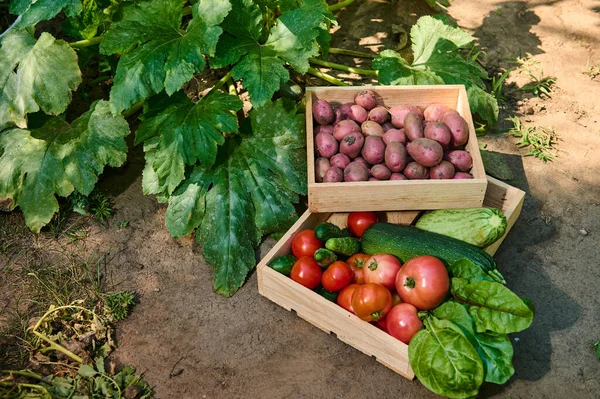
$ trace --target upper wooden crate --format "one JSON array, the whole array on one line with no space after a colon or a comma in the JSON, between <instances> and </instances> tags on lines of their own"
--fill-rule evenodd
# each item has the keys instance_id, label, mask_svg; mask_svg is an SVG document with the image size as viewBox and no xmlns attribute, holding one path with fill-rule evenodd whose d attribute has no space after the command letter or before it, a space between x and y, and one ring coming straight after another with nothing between
<instances>
[{"instance_id":1,"label":"upper wooden crate","mask_svg":"<svg viewBox=\"0 0 600 399\"><path fill-rule=\"evenodd\" d=\"M487 181L464 85L433 85L431 86L371 86L349 87L307 87L306 104L307 158L308 170L308 204L311 212L387 211L481 207L485 195ZM473 167L471 172L475 179L463 180L438 180L432 179L420 180L347 182L333 183L317 183L315 179L315 159L312 106L314 99L322 99L331 103L334 108L348 102L353 102L354 97L360 90L372 89L378 96L378 104L390 107L404 104L417 106L423 109L433 103L439 103L456 110L469 124L469 141L466 147L473 159Z\"/></svg>"}]
</instances>

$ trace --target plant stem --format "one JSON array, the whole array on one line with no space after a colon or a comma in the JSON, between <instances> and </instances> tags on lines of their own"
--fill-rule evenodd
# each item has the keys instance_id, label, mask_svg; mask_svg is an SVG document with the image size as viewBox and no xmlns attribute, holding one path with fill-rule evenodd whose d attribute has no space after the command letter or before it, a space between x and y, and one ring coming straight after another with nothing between
<instances>
[{"instance_id":1,"label":"plant stem","mask_svg":"<svg viewBox=\"0 0 600 399\"><path fill-rule=\"evenodd\" d=\"M320 78L334 85L339 86L349 86L349 85L328 74L322 72L314 68L308 68L308 73L312 75Z\"/></svg>"},{"instance_id":2,"label":"plant stem","mask_svg":"<svg viewBox=\"0 0 600 399\"><path fill-rule=\"evenodd\" d=\"M187 6L182 9L182 15L185 16L192 14L192 6Z\"/></svg>"},{"instance_id":3,"label":"plant stem","mask_svg":"<svg viewBox=\"0 0 600 399\"><path fill-rule=\"evenodd\" d=\"M226 75L221 78L213 87L210 91L211 92L220 88L232 77L232 74L230 70Z\"/></svg>"},{"instance_id":4,"label":"plant stem","mask_svg":"<svg viewBox=\"0 0 600 399\"><path fill-rule=\"evenodd\" d=\"M87 39L69 43L71 47L76 48L82 48L92 46L98 44L103 40L103 36L99 36L88 39Z\"/></svg>"},{"instance_id":5,"label":"plant stem","mask_svg":"<svg viewBox=\"0 0 600 399\"><path fill-rule=\"evenodd\" d=\"M44 379L39 375L30 371L24 370L2 370L0 372L6 374L17 375L36 379L41 381Z\"/></svg>"},{"instance_id":6,"label":"plant stem","mask_svg":"<svg viewBox=\"0 0 600 399\"><path fill-rule=\"evenodd\" d=\"M353 3L356 0L345 0L341 2L330 6L329 5L328 10L331 12L336 11L349 5Z\"/></svg>"},{"instance_id":7,"label":"plant stem","mask_svg":"<svg viewBox=\"0 0 600 399\"><path fill-rule=\"evenodd\" d=\"M237 96L237 92L236 90L235 83L231 77L231 75L227 82L228 86L228 90L229 94Z\"/></svg>"},{"instance_id":8,"label":"plant stem","mask_svg":"<svg viewBox=\"0 0 600 399\"><path fill-rule=\"evenodd\" d=\"M132 105L130 108L122 112L122 115L124 118L128 118L132 116L140 110L143 106L145 102L145 100L140 100Z\"/></svg>"},{"instance_id":9,"label":"plant stem","mask_svg":"<svg viewBox=\"0 0 600 399\"><path fill-rule=\"evenodd\" d=\"M344 55L363 58L376 58L377 56L376 54L372 54L363 52L350 50L339 48L330 48L328 53L333 54Z\"/></svg>"},{"instance_id":10,"label":"plant stem","mask_svg":"<svg viewBox=\"0 0 600 399\"><path fill-rule=\"evenodd\" d=\"M20 387L29 388L40 391L41 391L46 395L43 397L49 397L50 393L47 390L47 389L42 386L33 384L22 383L18 383L16 384L20 389ZM9 381L2 381L1 383L0 381L0 386L12 387L13 383Z\"/></svg>"},{"instance_id":11,"label":"plant stem","mask_svg":"<svg viewBox=\"0 0 600 399\"><path fill-rule=\"evenodd\" d=\"M377 76L377 71L373 70L356 68L323 60L314 58L309 58L310 63L339 70L362 75L373 76Z\"/></svg>"},{"instance_id":12,"label":"plant stem","mask_svg":"<svg viewBox=\"0 0 600 399\"><path fill-rule=\"evenodd\" d=\"M83 359L69 350L58 344L37 331L34 330L33 333L38 337L46 342L54 349L64 354L73 360L78 362L79 363L83 363Z\"/></svg>"}]
</instances>

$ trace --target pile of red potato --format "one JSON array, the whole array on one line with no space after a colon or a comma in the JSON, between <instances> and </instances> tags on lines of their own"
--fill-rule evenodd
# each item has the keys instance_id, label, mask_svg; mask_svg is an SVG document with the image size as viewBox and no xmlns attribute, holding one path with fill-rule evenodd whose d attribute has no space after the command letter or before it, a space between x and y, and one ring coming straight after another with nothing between
<instances>
[{"instance_id":1,"label":"pile of red potato","mask_svg":"<svg viewBox=\"0 0 600 399\"><path fill-rule=\"evenodd\" d=\"M384 105L378 105L377 94L371 90L364 90L355 95L353 103L346 103L336 108L326 101L319 98L313 102L314 134L316 157L315 170L317 182L341 182L419 179L471 179L472 156L464 149L469 139L469 126L463 117L456 111L441 104L431 104L423 110L413 105L395 105L389 108Z\"/></svg>"}]
</instances>

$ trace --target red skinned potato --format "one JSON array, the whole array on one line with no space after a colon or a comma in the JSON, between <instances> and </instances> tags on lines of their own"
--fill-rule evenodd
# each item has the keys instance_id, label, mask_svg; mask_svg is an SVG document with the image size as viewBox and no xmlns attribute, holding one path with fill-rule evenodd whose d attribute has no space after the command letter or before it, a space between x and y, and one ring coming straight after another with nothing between
<instances>
[{"instance_id":1,"label":"red skinned potato","mask_svg":"<svg viewBox=\"0 0 600 399\"><path fill-rule=\"evenodd\" d=\"M447 161L439 162L441 163L430 168L430 179L453 179L455 173L455 169L454 165Z\"/></svg>"},{"instance_id":2,"label":"red skinned potato","mask_svg":"<svg viewBox=\"0 0 600 399\"><path fill-rule=\"evenodd\" d=\"M390 122L386 122L382 124L382 129L383 127L384 132L386 132L391 129L395 129L395 128Z\"/></svg>"},{"instance_id":3,"label":"red skinned potato","mask_svg":"<svg viewBox=\"0 0 600 399\"><path fill-rule=\"evenodd\" d=\"M404 122L404 127L405 133L409 141L413 141L419 138L424 137L424 133L422 121L417 114L411 112L406 115Z\"/></svg>"},{"instance_id":4,"label":"red skinned potato","mask_svg":"<svg viewBox=\"0 0 600 399\"><path fill-rule=\"evenodd\" d=\"M363 123L367 120L368 116L367 110L361 106L356 104L351 106L349 113L349 119L353 120L359 124Z\"/></svg>"},{"instance_id":5,"label":"red skinned potato","mask_svg":"<svg viewBox=\"0 0 600 399\"><path fill-rule=\"evenodd\" d=\"M419 138L407 144L407 149L408 153L415 161L424 166L427 167L435 166L441 162L443 157L443 149L439 143L433 140L426 138Z\"/></svg>"},{"instance_id":6,"label":"red skinned potato","mask_svg":"<svg viewBox=\"0 0 600 399\"><path fill-rule=\"evenodd\" d=\"M401 173L392 173L389 180L407 180L407 177Z\"/></svg>"},{"instance_id":7,"label":"red skinned potato","mask_svg":"<svg viewBox=\"0 0 600 399\"><path fill-rule=\"evenodd\" d=\"M344 175L343 170L339 168L334 166L328 169L325 174L323 180L323 182L343 182L344 180Z\"/></svg>"},{"instance_id":8,"label":"red skinned potato","mask_svg":"<svg viewBox=\"0 0 600 399\"><path fill-rule=\"evenodd\" d=\"M385 107L381 106L377 106L369 111L368 115L368 119L375 122L379 124L382 124L388 122L390 117L388 110Z\"/></svg>"},{"instance_id":9,"label":"red skinned potato","mask_svg":"<svg viewBox=\"0 0 600 399\"><path fill-rule=\"evenodd\" d=\"M315 181L318 182L322 182L326 172L330 167L330 163L329 159L321 157L315 160Z\"/></svg>"},{"instance_id":10,"label":"red skinned potato","mask_svg":"<svg viewBox=\"0 0 600 399\"><path fill-rule=\"evenodd\" d=\"M370 110L374 109L377 105L377 101L375 93L371 90L364 90L356 94L354 98L354 103L362 107L366 110Z\"/></svg>"},{"instance_id":11,"label":"red skinned potato","mask_svg":"<svg viewBox=\"0 0 600 399\"><path fill-rule=\"evenodd\" d=\"M404 120L407 114L412 112L419 116L422 121L423 115L421 110L417 107L410 105L399 105L390 108L389 112L391 116L391 122L394 127L399 128L404 127Z\"/></svg>"},{"instance_id":12,"label":"red skinned potato","mask_svg":"<svg viewBox=\"0 0 600 399\"><path fill-rule=\"evenodd\" d=\"M361 133L361 129L359 125L355 122L351 120L343 120L334 125L333 134L336 140L340 141L349 133L353 132L357 132Z\"/></svg>"},{"instance_id":13,"label":"red skinned potato","mask_svg":"<svg viewBox=\"0 0 600 399\"><path fill-rule=\"evenodd\" d=\"M474 177L469 173L460 172L456 172L453 178L454 179L473 179Z\"/></svg>"},{"instance_id":14,"label":"red skinned potato","mask_svg":"<svg viewBox=\"0 0 600 399\"><path fill-rule=\"evenodd\" d=\"M361 130L364 136L376 136L383 137L385 132L384 131L380 124L374 121L365 121L361 126Z\"/></svg>"},{"instance_id":15,"label":"red skinned potato","mask_svg":"<svg viewBox=\"0 0 600 399\"><path fill-rule=\"evenodd\" d=\"M450 114L454 114L459 115L458 111L457 111L453 109L448 108L441 113L439 121L443 121L443 119L446 115Z\"/></svg>"},{"instance_id":16,"label":"red skinned potato","mask_svg":"<svg viewBox=\"0 0 600 399\"><path fill-rule=\"evenodd\" d=\"M344 173L344 181L348 182L359 181L367 181L369 177L369 173L365 167L361 164L356 162L351 162L344 170L343 175Z\"/></svg>"},{"instance_id":17,"label":"red skinned potato","mask_svg":"<svg viewBox=\"0 0 600 399\"><path fill-rule=\"evenodd\" d=\"M328 161L330 162L330 166L335 166L341 169L345 169L351 161L350 160L348 156L342 153L338 153L331 157L332 158Z\"/></svg>"},{"instance_id":18,"label":"red skinned potato","mask_svg":"<svg viewBox=\"0 0 600 399\"><path fill-rule=\"evenodd\" d=\"M312 110L314 119L318 124L323 125L327 125L332 123L335 119L335 114L332 107L327 101L321 99L317 99L319 100L314 101L312 106Z\"/></svg>"},{"instance_id":19,"label":"red skinned potato","mask_svg":"<svg viewBox=\"0 0 600 399\"><path fill-rule=\"evenodd\" d=\"M317 153L320 157L329 158L336 154L339 148L339 144L337 140L331 135L327 133L318 133L315 138L315 146Z\"/></svg>"},{"instance_id":20,"label":"red skinned potato","mask_svg":"<svg viewBox=\"0 0 600 399\"><path fill-rule=\"evenodd\" d=\"M406 167L407 163L407 152L405 147L402 143L398 142L391 142L386 146L385 151L384 158L386 166L390 169L391 172L401 172Z\"/></svg>"},{"instance_id":21,"label":"red skinned potato","mask_svg":"<svg viewBox=\"0 0 600 399\"><path fill-rule=\"evenodd\" d=\"M359 163L365 167L365 169L369 170L370 168L369 164L364 160L365 159L361 157L357 157L352 161Z\"/></svg>"},{"instance_id":22,"label":"red skinned potato","mask_svg":"<svg viewBox=\"0 0 600 399\"><path fill-rule=\"evenodd\" d=\"M375 136L367 136L365 139L364 145L361 152L362 157L370 164L373 165L381 163L384 161L385 145L381 137Z\"/></svg>"},{"instance_id":23,"label":"red skinned potato","mask_svg":"<svg viewBox=\"0 0 600 399\"><path fill-rule=\"evenodd\" d=\"M372 177L369 177L368 181L381 181L381 180L371 176Z\"/></svg>"},{"instance_id":24,"label":"red skinned potato","mask_svg":"<svg viewBox=\"0 0 600 399\"><path fill-rule=\"evenodd\" d=\"M451 142L452 146L456 147L464 145L468 142L469 136L469 127L467 123L463 117L458 114L451 113L447 113L443 118L443 122L449 129L452 137Z\"/></svg>"},{"instance_id":25,"label":"red skinned potato","mask_svg":"<svg viewBox=\"0 0 600 399\"><path fill-rule=\"evenodd\" d=\"M443 148L448 148L452 137L449 129L444 123L440 122L431 122L426 125L424 132L424 137L437 141Z\"/></svg>"},{"instance_id":26,"label":"red skinned potato","mask_svg":"<svg viewBox=\"0 0 600 399\"><path fill-rule=\"evenodd\" d=\"M469 152L462 150L454 150L449 152L445 153L444 158L446 160L453 164L458 171L463 172L468 172L472 167L473 163L472 158Z\"/></svg>"},{"instance_id":27,"label":"red skinned potato","mask_svg":"<svg viewBox=\"0 0 600 399\"><path fill-rule=\"evenodd\" d=\"M337 109L334 109L334 121L333 123L334 125L343 119L342 116L341 110L339 108L335 108Z\"/></svg>"},{"instance_id":28,"label":"red skinned potato","mask_svg":"<svg viewBox=\"0 0 600 399\"><path fill-rule=\"evenodd\" d=\"M341 153L347 155L351 159L356 158L360 154L365 142L365 139L362 133L356 132L351 132L346 135L341 141L339 149Z\"/></svg>"},{"instance_id":29,"label":"red skinned potato","mask_svg":"<svg viewBox=\"0 0 600 399\"><path fill-rule=\"evenodd\" d=\"M423 112L424 120L429 121L437 122L442 120L444 111L448 110L447 106L437 103L428 105Z\"/></svg>"},{"instance_id":30,"label":"red skinned potato","mask_svg":"<svg viewBox=\"0 0 600 399\"><path fill-rule=\"evenodd\" d=\"M391 173L390 169L383 164L378 164L371 167L370 172L371 176L379 180L389 180Z\"/></svg>"},{"instance_id":31,"label":"red skinned potato","mask_svg":"<svg viewBox=\"0 0 600 399\"><path fill-rule=\"evenodd\" d=\"M334 128L334 126L332 125L319 125L317 124L314 129L313 132L315 135L319 133L324 133L333 134Z\"/></svg>"},{"instance_id":32,"label":"red skinned potato","mask_svg":"<svg viewBox=\"0 0 600 399\"><path fill-rule=\"evenodd\" d=\"M383 136L384 143L387 145L391 144L390 143L395 141L400 143L405 144L408 140L406 136L404 128L398 129L393 128L386 131Z\"/></svg>"},{"instance_id":33,"label":"red skinned potato","mask_svg":"<svg viewBox=\"0 0 600 399\"><path fill-rule=\"evenodd\" d=\"M402 173L407 179L412 180L427 179L429 176L429 169L425 167L417 162L413 161L413 162L408 163Z\"/></svg>"},{"instance_id":34,"label":"red skinned potato","mask_svg":"<svg viewBox=\"0 0 600 399\"><path fill-rule=\"evenodd\" d=\"M345 120L349 118L349 114L351 106L355 104L353 103L349 102L341 105L338 109L340 113L341 120Z\"/></svg>"}]
</instances>

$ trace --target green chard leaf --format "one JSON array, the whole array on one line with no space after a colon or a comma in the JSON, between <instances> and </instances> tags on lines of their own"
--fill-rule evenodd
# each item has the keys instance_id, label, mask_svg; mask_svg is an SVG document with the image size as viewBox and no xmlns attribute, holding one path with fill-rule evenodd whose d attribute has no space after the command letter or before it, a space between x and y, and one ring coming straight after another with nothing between
<instances>
[{"instance_id":1,"label":"green chard leaf","mask_svg":"<svg viewBox=\"0 0 600 399\"><path fill-rule=\"evenodd\" d=\"M101 26L108 24L112 21L112 16L117 8L110 0L87 0L83 2L82 12L77 15L67 18L63 26L63 32L77 38L86 39L91 39L97 35Z\"/></svg>"},{"instance_id":2,"label":"green chard leaf","mask_svg":"<svg viewBox=\"0 0 600 399\"><path fill-rule=\"evenodd\" d=\"M242 108L242 101L237 97L214 90L194 104L182 91L170 97L164 94L151 98L145 106L145 111L141 118L143 121L136 133L136 145L145 141L146 161L151 169L144 173L144 192L148 194L171 194L184 178L185 166L199 163L207 168L213 165L216 158L218 146L225 142L222 132L234 133L238 131L236 112Z\"/></svg>"},{"instance_id":3,"label":"green chard leaf","mask_svg":"<svg viewBox=\"0 0 600 399\"><path fill-rule=\"evenodd\" d=\"M435 393L451 398L467 398L476 396L484 378L484 369L481 359L473 346L459 327L451 321L429 316L424 321L426 329L419 331L411 340L409 346L409 358L412 369L423 385Z\"/></svg>"},{"instance_id":4,"label":"green chard leaf","mask_svg":"<svg viewBox=\"0 0 600 399\"><path fill-rule=\"evenodd\" d=\"M215 164L210 168L200 165L195 167L184 182L170 197L166 217L167 228L175 238L189 233L197 227L196 238L203 248L205 258L214 269L213 281L216 291L227 296L232 296L243 283L248 273L257 264L254 252L262 235L281 230L290 226L297 217L292 202L298 202L298 194L306 194L306 170L304 150L304 129L302 116L294 114L282 100L251 110L249 125L243 126L241 135L229 137L221 148Z\"/></svg>"},{"instance_id":5,"label":"green chard leaf","mask_svg":"<svg viewBox=\"0 0 600 399\"><path fill-rule=\"evenodd\" d=\"M66 197L75 189L84 195L89 195L106 165L121 166L126 160L127 146L124 139L129 133L129 126L122 116L113 116L108 102L99 101L92 104L90 109L70 124L57 117L51 118L40 128L29 131L16 128L4 132L0 137L0 200L11 200L10 210L19 206L23 212L26 223L33 232L39 232L42 227L50 221L53 215L59 209L55 195Z\"/></svg>"},{"instance_id":6,"label":"green chard leaf","mask_svg":"<svg viewBox=\"0 0 600 399\"><path fill-rule=\"evenodd\" d=\"M448 266L448 271L450 272L451 276L456 278L465 279L469 282L480 281L496 281L478 266L468 259L461 259L453 263Z\"/></svg>"},{"instance_id":7,"label":"green chard leaf","mask_svg":"<svg viewBox=\"0 0 600 399\"><path fill-rule=\"evenodd\" d=\"M48 20L56 16L60 11L64 10L68 17L78 15L82 10L82 4L81 0L12 0L10 4L9 10L11 14L18 15L18 17L11 29L23 29L34 25L41 21Z\"/></svg>"},{"instance_id":8,"label":"green chard leaf","mask_svg":"<svg viewBox=\"0 0 600 399\"><path fill-rule=\"evenodd\" d=\"M306 73L309 67L308 59L320 53L317 39L327 44L323 31L328 21L334 21L333 15L327 10L327 4L321 0L303 0L301 7L286 11L278 18L271 31L265 31L263 24L263 15L259 5L251 0L232 0L233 8L222 24L225 32L219 40L215 55L211 60L211 67L218 68L233 65L232 74L236 80L242 79L244 87L248 90L253 104L258 107L268 102L279 88L280 84L289 80L289 73L285 66L286 62L299 73Z\"/></svg>"},{"instance_id":9,"label":"green chard leaf","mask_svg":"<svg viewBox=\"0 0 600 399\"><path fill-rule=\"evenodd\" d=\"M77 62L77 56L75 52L66 42L56 39L46 32L42 33L37 42L26 30L13 30L2 38L0 50L0 130L15 124L24 129L27 125L26 114L42 110L48 114L58 114L64 112L71 100L71 92L76 89L81 82L82 78Z\"/></svg>"},{"instance_id":10,"label":"green chard leaf","mask_svg":"<svg viewBox=\"0 0 600 399\"><path fill-rule=\"evenodd\" d=\"M136 102L164 90L170 95L176 92L197 73L201 72L205 66L204 54L213 55L222 29L218 26L231 8L229 0L202 0L192 6L192 19L185 30L180 29L182 21L182 2L178 0L153 0L144 2L127 4L123 8L123 19L112 24L100 46L101 53L108 55L132 50L121 56L110 95L112 107L115 112L120 112Z\"/></svg>"},{"instance_id":11,"label":"green chard leaf","mask_svg":"<svg viewBox=\"0 0 600 399\"><path fill-rule=\"evenodd\" d=\"M500 283L487 281L477 281L466 284L455 286L453 278L452 294L455 300L466 305L467 310L475 322L476 330L478 332L490 331L503 334L507 334L521 331L529 327L533 320L534 313L526 303L509 289Z\"/></svg>"},{"instance_id":12,"label":"green chard leaf","mask_svg":"<svg viewBox=\"0 0 600 399\"><path fill-rule=\"evenodd\" d=\"M472 111L480 116L490 127L496 123L498 116L498 108L497 101L490 94L485 92L485 85L483 80L488 79L487 72L476 63L464 57L457 51L475 40L470 34L429 16L425 16L420 18L411 30L411 36L414 63L410 64L397 53L391 50L382 51L379 56L373 62L373 68L378 70L378 77L380 84L391 85L430 84L465 84Z\"/></svg>"},{"instance_id":13,"label":"green chard leaf","mask_svg":"<svg viewBox=\"0 0 600 399\"><path fill-rule=\"evenodd\" d=\"M512 345L508 336L504 334L486 333L476 332L474 326L473 320L463 305L453 301L449 301L434 309L432 314L437 318L451 321L458 326L469 340L479 355L483 363L485 374L485 381L503 385L514 373L514 368L512 365L512 359L514 352Z\"/></svg>"}]
</instances>

